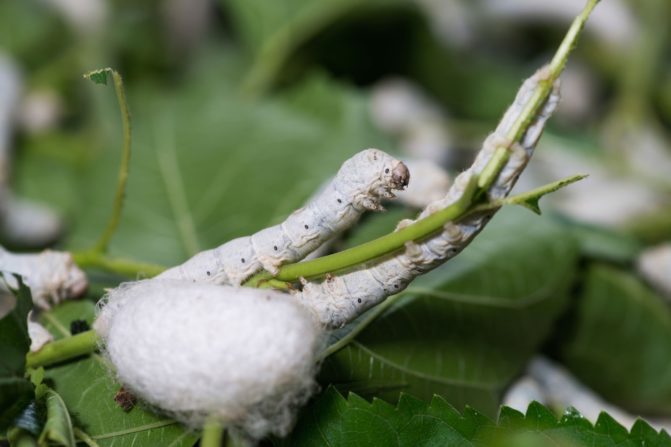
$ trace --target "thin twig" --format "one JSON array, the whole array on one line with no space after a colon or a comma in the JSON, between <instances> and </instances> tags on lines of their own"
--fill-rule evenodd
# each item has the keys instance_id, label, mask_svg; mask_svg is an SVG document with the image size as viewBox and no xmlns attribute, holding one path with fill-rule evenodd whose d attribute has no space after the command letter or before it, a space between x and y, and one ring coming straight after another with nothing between
<instances>
[{"instance_id":1,"label":"thin twig","mask_svg":"<svg viewBox=\"0 0 671 447\"><path fill-rule=\"evenodd\" d=\"M26 356L26 364L27 368L37 368L41 366L46 366L77 357L83 355L89 354L96 350L99 343L99 338L94 330L90 330L75 335L48 343L39 350L35 352L29 352Z\"/></svg>"},{"instance_id":2,"label":"thin twig","mask_svg":"<svg viewBox=\"0 0 671 447\"><path fill-rule=\"evenodd\" d=\"M123 130L123 139L122 154L116 190L111 215L107 225L94 247L93 251L104 253L107 251L109 244L119 225L124 201L127 181L129 173L130 158L131 152L131 120L122 78L120 74L111 68L104 68L84 74L85 78L89 79L98 84L107 84L107 74L111 74L119 106Z\"/></svg>"},{"instance_id":3,"label":"thin twig","mask_svg":"<svg viewBox=\"0 0 671 447\"><path fill-rule=\"evenodd\" d=\"M577 44L578 39L591 12L600 0L589 0L581 13L576 17L547 68L546 78L540 82L538 88L528 102L524 110L512 126L506 137L507 144L498 147L493 157L485 167L479 180L478 185L482 191L487 191L496 179L509 158L513 142L519 141L527 130L533 119L544 105L553 87L554 82L558 79L566 64L569 56Z\"/></svg>"},{"instance_id":4,"label":"thin twig","mask_svg":"<svg viewBox=\"0 0 671 447\"><path fill-rule=\"evenodd\" d=\"M221 447L224 436L224 429L222 425L214 418L209 418L204 425L200 442L200 447Z\"/></svg>"},{"instance_id":5,"label":"thin twig","mask_svg":"<svg viewBox=\"0 0 671 447\"><path fill-rule=\"evenodd\" d=\"M85 432L77 427L73 427L73 431L75 436L77 440L82 442L84 443L89 447L100 447L98 443Z\"/></svg>"},{"instance_id":6,"label":"thin twig","mask_svg":"<svg viewBox=\"0 0 671 447\"><path fill-rule=\"evenodd\" d=\"M164 271L166 267L155 264L141 262L130 259L111 257L96 251L72 252L72 255L77 265L82 268L93 268L131 278L147 278L155 276Z\"/></svg>"}]
</instances>

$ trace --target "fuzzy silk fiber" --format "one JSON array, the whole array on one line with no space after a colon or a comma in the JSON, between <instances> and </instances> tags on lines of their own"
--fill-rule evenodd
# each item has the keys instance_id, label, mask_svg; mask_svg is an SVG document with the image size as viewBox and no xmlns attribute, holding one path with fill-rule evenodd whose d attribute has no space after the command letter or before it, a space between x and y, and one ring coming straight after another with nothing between
<instances>
[{"instance_id":1,"label":"fuzzy silk fiber","mask_svg":"<svg viewBox=\"0 0 671 447\"><path fill-rule=\"evenodd\" d=\"M125 284L111 291L101 309L96 328L106 343L106 354L114 365L120 382L139 397L193 427L200 427L208 416L213 416L228 427L239 430L256 439L270 433L283 435L291 428L295 412L315 389L316 354L321 347L322 334L311 318L310 314L289 296L280 292L247 288L155 279Z\"/></svg>"}]
</instances>

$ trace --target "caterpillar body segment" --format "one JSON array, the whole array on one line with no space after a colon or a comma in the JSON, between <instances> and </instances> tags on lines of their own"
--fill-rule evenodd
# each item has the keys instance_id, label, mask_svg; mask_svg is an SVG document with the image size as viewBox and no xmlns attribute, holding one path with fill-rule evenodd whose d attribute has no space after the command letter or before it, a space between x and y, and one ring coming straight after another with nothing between
<instances>
[{"instance_id":1,"label":"caterpillar body segment","mask_svg":"<svg viewBox=\"0 0 671 447\"><path fill-rule=\"evenodd\" d=\"M408 168L400 161L377 149L367 149L355 155L344 163L333 180L323 190L305 206L295 211L281 224L261 230L253 235L232 240L217 248L199 253L184 263L162 273L159 277L165 279L182 279L194 282L208 282L220 284L240 285L251 276L263 269L275 274L282 264L299 261L335 236L353 225L366 210L382 210L381 201L395 197L393 191L403 189L409 182Z\"/></svg>"}]
</instances>

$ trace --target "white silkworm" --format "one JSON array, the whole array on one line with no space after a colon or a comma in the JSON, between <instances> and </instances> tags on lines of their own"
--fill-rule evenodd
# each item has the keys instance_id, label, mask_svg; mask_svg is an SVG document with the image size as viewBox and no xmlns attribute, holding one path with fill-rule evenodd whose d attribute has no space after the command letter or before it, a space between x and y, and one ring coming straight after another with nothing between
<instances>
[{"instance_id":1,"label":"white silkworm","mask_svg":"<svg viewBox=\"0 0 671 447\"><path fill-rule=\"evenodd\" d=\"M63 223L60 217L50 208L43 204L27 199L16 197L11 191L7 190L0 204L0 228L5 238L15 244L26 247L41 247L55 241L63 230Z\"/></svg>"},{"instance_id":2,"label":"white silkworm","mask_svg":"<svg viewBox=\"0 0 671 447\"><path fill-rule=\"evenodd\" d=\"M35 352L39 350L46 344L53 341L53 335L43 326L35 319L33 315L33 311L31 310L28 315L27 320L27 328L31 343L30 346L30 351Z\"/></svg>"},{"instance_id":3,"label":"white silkworm","mask_svg":"<svg viewBox=\"0 0 671 447\"><path fill-rule=\"evenodd\" d=\"M566 23L573 19L575 15L584 5L584 0L566 0L558 2L539 2L535 0L508 0L503 2L496 0L485 0L479 6L479 10L488 22L494 22L499 25L503 22L522 22L527 21L539 26L542 22L559 23ZM586 30L616 48L627 48L637 37L641 31L641 24L629 3L621 0L615 0L601 3L598 15L594 14L586 25Z\"/></svg>"},{"instance_id":4,"label":"white silkworm","mask_svg":"<svg viewBox=\"0 0 671 447\"><path fill-rule=\"evenodd\" d=\"M653 286L668 298L671 298L671 243L666 243L647 249L638 256L637 265L639 271L646 280L650 282Z\"/></svg>"},{"instance_id":5,"label":"white silkworm","mask_svg":"<svg viewBox=\"0 0 671 447\"><path fill-rule=\"evenodd\" d=\"M342 326L390 295L400 292L417 276L426 272L456 255L481 231L494 211L490 211L473 215L445 225L443 232L420 243L407 243L405 252L368 266L342 275L328 277L324 280L315 282L304 282L302 291L293 292L298 299L314 312L317 319L326 327L335 328ZM481 150L472 166L466 171L459 175L445 198L431 204L419 215L418 220L425 217L456 202L463 195L472 175L480 175L500 144L507 144L511 149L510 158L487 193L491 201L502 198L509 193L533 152L546 122L556 107L559 97L559 83L556 82L548 99L520 140L515 142L506 142L506 135L531 98L539 83L548 77L548 67L543 67L523 84L514 102L507 111L496 130L486 139ZM407 225L413 221L405 221L400 225Z\"/></svg>"},{"instance_id":6,"label":"white silkworm","mask_svg":"<svg viewBox=\"0 0 671 447\"><path fill-rule=\"evenodd\" d=\"M526 414L528 406L535 401L546 405L545 396L539 383L534 378L527 376L523 376L510 386L503 397L502 405L512 408Z\"/></svg>"},{"instance_id":7,"label":"white silkworm","mask_svg":"<svg viewBox=\"0 0 671 447\"><path fill-rule=\"evenodd\" d=\"M0 269L7 284L13 288L19 287L13 274L21 275L26 285L30 288L34 304L40 309L47 310L52 306L68 298L81 296L87 290L88 284L85 274L76 265L70 253L47 250L37 254L17 254L9 252L0 246ZM0 289L4 286L0 281Z\"/></svg>"},{"instance_id":8,"label":"white silkworm","mask_svg":"<svg viewBox=\"0 0 671 447\"><path fill-rule=\"evenodd\" d=\"M59 120L63 116L64 108L63 99L55 90L47 89L42 89L29 92L23 99L18 112L18 125L29 134L38 134L47 132L55 128Z\"/></svg>"},{"instance_id":9,"label":"white silkworm","mask_svg":"<svg viewBox=\"0 0 671 447\"><path fill-rule=\"evenodd\" d=\"M406 79L398 78L391 78L378 83L373 87L370 104L370 111L373 122L383 131L399 138L401 149L411 157L429 160L439 164L444 164L448 162L452 142L448 130L448 123L438 104L433 101L416 85Z\"/></svg>"},{"instance_id":10,"label":"white silkworm","mask_svg":"<svg viewBox=\"0 0 671 447\"><path fill-rule=\"evenodd\" d=\"M17 198L11 192L9 183L11 167L10 145L22 88L22 81L19 69L11 58L0 53L0 229L5 239L22 246L43 246L53 241L61 233L61 222L58 216L48 208L35 202Z\"/></svg>"},{"instance_id":11,"label":"white silkworm","mask_svg":"<svg viewBox=\"0 0 671 447\"><path fill-rule=\"evenodd\" d=\"M524 413L534 400L560 410L571 407L577 410L589 421L595 424L601 413L605 412L628 429L632 427L638 417L606 401L578 380L566 369L544 357L537 357L532 359L527 369L527 374L511 385L504 397L503 404ZM664 429L668 431L671 426L671 420L645 418L647 422L651 424L657 431Z\"/></svg>"},{"instance_id":12,"label":"white silkworm","mask_svg":"<svg viewBox=\"0 0 671 447\"><path fill-rule=\"evenodd\" d=\"M6 55L0 52L0 174L2 174L1 182L6 184L6 167L12 130L16 111L21 95L22 85L21 76L18 68L12 59Z\"/></svg>"},{"instance_id":13,"label":"white silkworm","mask_svg":"<svg viewBox=\"0 0 671 447\"><path fill-rule=\"evenodd\" d=\"M554 407L562 408L573 407L579 411L589 420L595 423L603 411L607 413L629 430L639 417L630 413L605 400L592 390L582 383L568 371L560 365L556 364L544 357L536 357L530 363L527 370L529 376L538 383L544 395L546 402ZM669 430L671 426L671 421L667 419L647 419L645 420L658 430Z\"/></svg>"},{"instance_id":14,"label":"white silkworm","mask_svg":"<svg viewBox=\"0 0 671 447\"><path fill-rule=\"evenodd\" d=\"M137 396L167 412L191 427L200 428L207 417L214 417L228 428L240 430L252 438L258 439L270 433L285 435L291 427L296 411L316 388L314 377L317 367L317 354L324 345L323 332L313 320L310 313L288 295L278 291L208 284L195 284L178 280L150 280L123 284L109 293L96 321L93 326L106 343L106 355L111 361L123 386Z\"/></svg>"},{"instance_id":15,"label":"white silkworm","mask_svg":"<svg viewBox=\"0 0 671 447\"><path fill-rule=\"evenodd\" d=\"M409 182L408 168L401 162L378 149L367 149L357 154L344 163L334 179L324 188L322 192L305 206L295 211L281 224L264 229L250 236L235 239L217 248L199 253L184 263L168 270L157 277L164 279L180 279L195 282L238 285L254 274L264 269L275 274L281 264L300 260L339 233L353 225L365 210L382 210L381 201L395 197L392 191L404 188Z\"/></svg>"},{"instance_id":16,"label":"white silkworm","mask_svg":"<svg viewBox=\"0 0 671 447\"><path fill-rule=\"evenodd\" d=\"M411 179L406 189L398 192L397 202L414 208L421 209L442 198L447 194L450 188L451 182L449 173L435 162L424 159L404 159L403 161L408 168L410 173Z\"/></svg>"},{"instance_id":17,"label":"white silkworm","mask_svg":"<svg viewBox=\"0 0 671 447\"><path fill-rule=\"evenodd\" d=\"M73 30L79 35L88 36L94 35L104 29L110 17L110 5L104 0L45 0L46 5L56 11Z\"/></svg>"}]
</instances>

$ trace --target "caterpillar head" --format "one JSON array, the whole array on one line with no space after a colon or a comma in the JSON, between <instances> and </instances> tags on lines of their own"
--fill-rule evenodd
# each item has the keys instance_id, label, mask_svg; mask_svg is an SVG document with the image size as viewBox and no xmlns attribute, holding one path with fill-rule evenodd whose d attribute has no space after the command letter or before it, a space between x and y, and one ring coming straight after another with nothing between
<instances>
[{"instance_id":1,"label":"caterpillar head","mask_svg":"<svg viewBox=\"0 0 671 447\"><path fill-rule=\"evenodd\" d=\"M410 178L409 170L406 165L402 162L397 160L395 167L391 169L391 183L394 189L400 190L404 189L408 186Z\"/></svg>"},{"instance_id":2,"label":"caterpillar head","mask_svg":"<svg viewBox=\"0 0 671 447\"><path fill-rule=\"evenodd\" d=\"M370 186L370 191L373 195L381 198L390 199L395 197L392 191L404 189L409 184L410 174L408 168L403 162L378 149L368 149L358 154L361 161L357 166L361 171L364 165L369 169L375 172L373 183Z\"/></svg>"}]
</instances>

